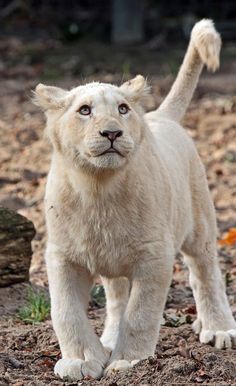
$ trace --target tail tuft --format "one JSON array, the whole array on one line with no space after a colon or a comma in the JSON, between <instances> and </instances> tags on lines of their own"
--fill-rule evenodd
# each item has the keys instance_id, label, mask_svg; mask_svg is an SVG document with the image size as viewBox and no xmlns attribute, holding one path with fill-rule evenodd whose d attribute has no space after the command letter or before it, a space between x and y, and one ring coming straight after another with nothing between
<instances>
[{"instance_id":1,"label":"tail tuft","mask_svg":"<svg viewBox=\"0 0 236 386\"><path fill-rule=\"evenodd\" d=\"M213 71L213 72L217 70L219 66L219 55L221 47L221 40L220 36L216 30L215 30L213 21L208 19L204 19L195 24L191 34L191 39L194 45L197 50L202 61L207 67L207 69Z\"/></svg>"},{"instance_id":2,"label":"tail tuft","mask_svg":"<svg viewBox=\"0 0 236 386\"><path fill-rule=\"evenodd\" d=\"M208 70L215 71L219 66L219 57L221 46L221 37L215 29L213 21L208 19L204 19L195 24L192 30L191 37L188 48L176 79L169 93L158 109L152 114L160 114L178 122L181 120L189 104L196 86L204 64L207 66Z\"/></svg>"}]
</instances>

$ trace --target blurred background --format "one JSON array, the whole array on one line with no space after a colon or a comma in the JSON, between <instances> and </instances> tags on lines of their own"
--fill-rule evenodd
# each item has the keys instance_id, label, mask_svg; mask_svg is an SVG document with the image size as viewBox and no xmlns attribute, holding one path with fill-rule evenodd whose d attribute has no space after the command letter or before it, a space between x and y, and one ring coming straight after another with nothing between
<instances>
[{"instance_id":1,"label":"blurred background","mask_svg":"<svg viewBox=\"0 0 236 386\"><path fill-rule=\"evenodd\" d=\"M180 49L185 49L192 26L198 20L204 17L213 18L223 38L225 58L235 56L235 47L231 47L236 37L236 4L234 0L222 1L205 0L201 1L193 0L178 0L170 2L163 0L73 0L64 1L56 0L14 0L10 1L0 0L0 27L1 39L0 50L2 59L0 61L0 76L29 76L34 75L52 81L62 76L87 76L102 72L127 74L132 73L143 72L147 75L161 73L176 73L182 53ZM13 68L7 69L11 64L17 65Z\"/></svg>"},{"instance_id":2,"label":"blurred background","mask_svg":"<svg viewBox=\"0 0 236 386\"><path fill-rule=\"evenodd\" d=\"M84 38L117 43L139 43L155 37L161 34L164 40L174 41L183 36L187 37L191 27L197 19L209 16L215 20L224 38L233 39L236 33L235 23L236 19L235 0L229 0L225 2L218 0L205 0L201 1L193 0L178 0L167 3L163 0L59 0L11 0L0 0L1 32L12 35L17 34L27 37L51 37L66 41L78 40Z\"/></svg>"}]
</instances>

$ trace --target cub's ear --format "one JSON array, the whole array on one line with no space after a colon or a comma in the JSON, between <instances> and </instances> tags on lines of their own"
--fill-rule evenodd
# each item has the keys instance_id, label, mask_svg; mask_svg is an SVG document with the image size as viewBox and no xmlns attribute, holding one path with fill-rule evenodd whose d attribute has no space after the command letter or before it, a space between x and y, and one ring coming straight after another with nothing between
<instances>
[{"instance_id":1,"label":"cub's ear","mask_svg":"<svg viewBox=\"0 0 236 386\"><path fill-rule=\"evenodd\" d=\"M143 99L147 96L148 96L150 92L150 88L147 83L144 77L140 75L137 75L136 77L124 83L119 88L123 91L127 98L134 102L142 102Z\"/></svg>"},{"instance_id":2,"label":"cub's ear","mask_svg":"<svg viewBox=\"0 0 236 386\"><path fill-rule=\"evenodd\" d=\"M68 103L68 98L69 92L60 88L51 86L47 86L42 84L38 84L34 92L33 101L33 103L37 105L43 109L44 111L47 110L53 110L60 109L66 106L66 103Z\"/></svg>"}]
</instances>

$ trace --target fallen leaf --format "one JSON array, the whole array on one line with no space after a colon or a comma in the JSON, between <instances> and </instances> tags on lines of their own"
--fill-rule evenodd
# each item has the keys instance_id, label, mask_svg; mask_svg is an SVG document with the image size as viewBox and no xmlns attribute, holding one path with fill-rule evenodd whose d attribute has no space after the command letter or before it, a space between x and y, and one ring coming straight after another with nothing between
<instances>
[{"instance_id":1,"label":"fallen leaf","mask_svg":"<svg viewBox=\"0 0 236 386\"><path fill-rule=\"evenodd\" d=\"M181 311L185 314L190 314L195 315L197 313L196 308L196 306L191 304L191 305L188 306Z\"/></svg>"},{"instance_id":2,"label":"fallen leaf","mask_svg":"<svg viewBox=\"0 0 236 386\"><path fill-rule=\"evenodd\" d=\"M51 359L47 358L42 361L42 365L52 368L51 367L55 366L54 365L54 361Z\"/></svg>"},{"instance_id":3,"label":"fallen leaf","mask_svg":"<svg viewBox=\"0 0 236 386\"><path fill-rule=\"evenodd\" d=\"M224 238L219 240L218 243L223 246L226 245L231 246L235 244L236 244L236 228L230 228L225 237Z\"/></svg>"}]
</instances>

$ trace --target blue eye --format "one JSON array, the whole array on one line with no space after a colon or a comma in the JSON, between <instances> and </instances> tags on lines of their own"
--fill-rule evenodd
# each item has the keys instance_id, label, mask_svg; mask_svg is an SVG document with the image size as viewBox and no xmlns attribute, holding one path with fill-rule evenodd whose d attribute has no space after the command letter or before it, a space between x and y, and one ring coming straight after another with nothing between
<instances>
[{"instance_id":1,"label":"blue eye","mask_svg":"<svg viewBox=\"0 0 236 386\"><path fill-rule=\"evenodd\" d=\"M90 115L91 113L91 107L88 105L82 105L78 110L78 112L82 115Z\"/></svg>"},{"instance_id":2,"label":"blue eye","mask_svg":"<svg viewBox=\"0 0 236 386\"><path fill-rule=\"evenodd\" d=\"M126 114L128 113L130 109L128 105L124 103L123 103L119 105L118 108L120 114Z\"/></svg>"}]
</instances>

